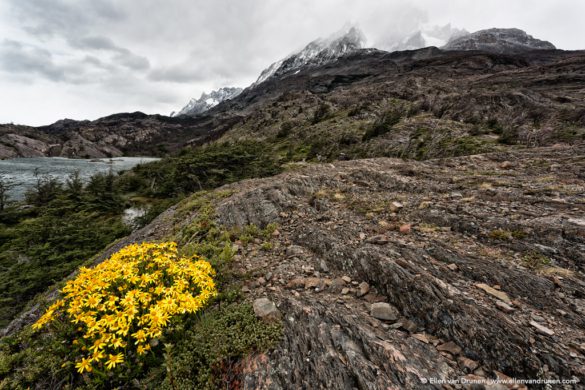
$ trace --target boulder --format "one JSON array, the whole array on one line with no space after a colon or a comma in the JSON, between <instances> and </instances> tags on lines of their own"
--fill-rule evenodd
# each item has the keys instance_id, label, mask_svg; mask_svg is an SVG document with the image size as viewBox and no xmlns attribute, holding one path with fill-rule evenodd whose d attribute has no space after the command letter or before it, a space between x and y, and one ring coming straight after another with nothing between
<instances>
[{"instance_id":1,"label":"boulder","mask_svg":"<svg viewBox=\"0 0 585 390\"><path fill-rule=\"evenodd\" d=\"M393 306L387 303L383 302L372 303L370 313L372 317L382 320L387 321L397 321L399 313L397 309Z\"/></svg>"},{"instance_id":2,"label":"boulder","mask_svg":"<svg viewBox=\"0 0 585 390\"><path fill-rule=\"evenodd\" d=\"M275 304L267 298L257 298L253 303L253 309L256 316L265 321L275 321L280 319L280 313Z\"/></svg>"}]
</instances>

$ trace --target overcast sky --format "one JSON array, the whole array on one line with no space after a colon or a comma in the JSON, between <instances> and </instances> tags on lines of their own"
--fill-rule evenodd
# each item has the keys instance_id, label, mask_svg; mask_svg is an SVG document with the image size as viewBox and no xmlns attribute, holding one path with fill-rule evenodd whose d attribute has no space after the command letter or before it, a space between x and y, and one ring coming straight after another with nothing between
<instances>
[{"instance_id":1,"label":"overcast sky","mask_svg":"<svg viewBox=\"0 0 585 390\"><path fill-rule=\"evenodd\" d=\"M446 0L164 0L0 0L0 123L11 122L32 125L48 124L62 118L93 119L117 112L138 111L167 114L184 106L191 97L198 97L203 92L223 86L247 86L257 78L262 69L320 36L327 36L349 23L358 25L367 37L369 46L382 47L395 39L420 29L448 24L471 31L492 27L517 27L540 39L549 40L561 49L585 49L584 0L492 0L488 1Z\"/></svg>"}]
</instances>

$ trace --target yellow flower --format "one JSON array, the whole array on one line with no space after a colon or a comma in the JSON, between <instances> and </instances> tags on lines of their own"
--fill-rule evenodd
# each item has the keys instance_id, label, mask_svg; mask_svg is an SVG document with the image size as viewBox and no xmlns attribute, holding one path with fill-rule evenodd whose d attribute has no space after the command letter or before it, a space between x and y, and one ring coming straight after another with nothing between
<instances>
[{"instance_id":1,"label":"yellow flower","mask_svg":"<svg viewBox=\"0 0 585 390\"><path fill-rule=\"evenodd\" d=\"M91 360L92 361L99 361L105 357L104 353L101 351L96 350L92 355Z\"/></svg>"},{"instance_id":2,"label":"yellow flower","mask_svg":"<svg viewBox=\"0 0 585 390\"><path fill-rule=\"evenodd\" d=\"M147 336L143 329L140 329L135 333L131 335L137 340L136 344L137 343L145 341Z\"/></svg>"},{"instance_id":3,"label":"yellow flower","mask_svg":"<svg viewBox=\"0 0 585 390\"><path fill-rule=\"evenodd\" d=\"M137 353L138 355L142 355L146 353L147 349L145 346L140 344L140 345L137 346Z\"/></svg>"},{"instance_id":4,"label":"yellow flower","mask_svg":"<svg viewBox=\"0 0 585 390\"><path fill-rule=\"evenodd\" d=\"M90 350L96 351L102 349L106 346L105 340L102 338L96 339L93 343L92 347L90 347Z\"/></svg>"},{"instance_id":5,"label":"yellow flower","mask_svg":"<svg viewBox=\"0 0 585 390\"><path fill-rule=\"evenodd\" d=\"M126 342L125 342L120 338L115 337L111 342L111 346L117 349L118 348L123 348L126 346Z\"/></svg>"},{"instance_id":6,"label":"yellow flower","mask_svg":"<svg viewBox=\"0 0 585 390\"><path fill-rule=\"evenodd\" d=\"M145 354L150 349L152 340L162 337L165 328L176 314L195 313L217 294L213 277L215 273L210 264L198 256L183 259L178 256L176 243L154 243L133 244L124 248L93 268L81 268L79 274L75 279L68 281L61 291L63 297L50 306L33 326L36 331L57 318L68 321L75 326L73 333L66 336L76 340L70 346L73 351L85 355L89 349L91 356L82 358L75 366L80 373L92 371L92 362L103 363L108 370L114 368L128 357ZM128 334L135 342L128 342Z\"/></svg>"},{"instance_id":7,"label":"yellow flower","mask_svg":"<svg viewBox=\"0 0 585 390\"><path fill-rule=\"evenodd\" d=\"M82 358L80 362L79 362L74 366L76 367L78 372L81 373L85 372L84 371L88 372L92 372L91 359L87 358Z\"/></svg>"},{"instance_id":8,"label":"yellow flower","mask_svg":"<svg viewBox=\"0 0 585 390\"><path fill-rule=\"evenodd\" d=\"M116 364L122 363L124 361L122 353L119 353L116 355L109 354L109 356L106 362L106 367L109 369L115 368Z\"/></svg>"},{"instance_id":9,"label":"yellow flower","mask_svg":"<svg viewBox=\"0 0 585 390\"><path fill-rule=\"evenodd\" d=\"M90 307L96 307L99 303L99 299L95 296L93 295L89 295L87 298L85 303Z\"/></svg>"}]
</instances>

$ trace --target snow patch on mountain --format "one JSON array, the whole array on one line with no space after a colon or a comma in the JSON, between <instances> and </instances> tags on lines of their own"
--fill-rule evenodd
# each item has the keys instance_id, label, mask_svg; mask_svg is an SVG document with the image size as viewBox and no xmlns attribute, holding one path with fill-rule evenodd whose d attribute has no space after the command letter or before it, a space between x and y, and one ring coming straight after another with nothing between
<instances>
[{"instance_id":1,"label":"snow patch on mountain","mask_svg":"<svg viewBox=\"0 0 585 390\"><path fill-rule=\"evenodd\" d=\"M307 67L319 66L335 60L344 55L363 48L366 40L364 35L356 26L352 26L343 29L327 38L320 38L311 42L300 51L292 54L287 57L272 64L262 72L257 80L253 85L259 84L272 77L276 77Z\"/></svg>"},{"instance_id":2,"label":"snow patch on mountain","mask_svg":"<svg viewBox=\"0 0 585 390\"><path fill-rule=\"evenodd\" d=\"M232 99L241 93L243 89L236 87L224 87L217 90L215 90L209 93L202 93L199 99L192 98L185 107L182 108L178 113L172 112L169 116L188 115L195 115L200 114L210 109L220 103L227 100Z\"/></svg>"},{"instance_id":3,"label":"snow patch on mountain","mask_svg":"<svg viewBox=\"0 0 585 390\"><path fill-rule=\"evenodd\" d=\"M449 40L470 34L466 30L453 27L449 24L442 26L435 26L419 30L402 37L394 37L390 40L379 45L380 48L391 52L395 51L412 50L416 50L422 48L431 46L440 47L445 45Z\"/></svg>"}]
</instances>

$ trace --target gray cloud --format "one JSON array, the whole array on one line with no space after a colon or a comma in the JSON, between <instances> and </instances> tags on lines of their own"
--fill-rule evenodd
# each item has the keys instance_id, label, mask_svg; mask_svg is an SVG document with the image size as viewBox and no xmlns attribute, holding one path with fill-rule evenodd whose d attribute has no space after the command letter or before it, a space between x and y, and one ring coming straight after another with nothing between
<instances>
[{"instance_id":1,"label":"gray cloud","mask_svg":"<svg viewBox=\"0 0 585 390\"><path fill-rule=\"evenodd\" d=\"M92 55L87 55L81 59L81 63L87 68L92 68L96 70L103 70L109 72L116 72L116 67L110 63L102 61L99 58Z\"/></svg>"},{"instance_id":2,"label":"gray cloud","mask_svg":"<svg viewBox=\"0 0 585 390\"><path fill-rule=\"evenodd\" d=\"M124 19L125 15L120 8L116 7L114 2L107 0L78 0L74 1L60 0L9 0L13 13L19 20L23 28L35 35L51 35L65 33L72 33L79 32L79 28L85 28L89 29L98 22L104 20L120 21Z\"/></svg>"},{"instance_id":3,"label":"gray cloud","mask_svg":"<svg viewBox=\"0 0 585 390\"><path fill-rule=\"evenodd\" d=\"M99 60L103 63L110 61L112 65L116 65L136 71L145 71L151 66L147 57L136 54L127 48L118 45L109 36L93 34L94 31L101 31L109 23L121 23L126 17L126 12L113 1L105 0L78 0L74 1L60 0L10 0L12 13L20 22L24 30L33 35L45 39L55 37L64 39L73 49L83 52L83 56L89 55L88 51L102 50L111 53L109 60L104 57ZM110 67L110 71L115 71L115 67ZM64 79L66 75L61 75L60 80ZM84 82L78 78L77 82Z\"/></svg>"},{"instance_id":4,"label":"gray cloud","mask_svg":"<svg viewBox=\"0 0 585 390\"><path fill-rule=\"evenodd\" d=\"M84 37L69 37L68 41L72 47L82 49L107 50L112 50L116 51L120 49L116 46L112 39L102 36L86 36Z\"/></svg>"},{"instance_id":5,"label":"gray cloud","mask_svg":"<svg viewBox=\"0 0 585 390\"><path fill-rule=\"evenodd\" d=\"M150 64L149 60L145 57L135 54L128 49L116 45L112 39L104 36L87 36L76 38L71 37L67 40L71 46L78 49L87 50L103 50L115 53L113 57L114 62L128 68L135 70L145 70L149 68Z\"/></svg>"},{"instance_id":6,"label":"gray cloud","mask_svg":"<svg viewBox=\"0 0 585 390\"><path fill-rule=\"evenodd\" d=\"M148 76L149 79L155 81L167 81L177 83L193 82L198 81L204 80L204 76L195 69L191 69L180 66L170 66L168 67L162 67L151 71Z\"/></svg>"},{"instance_id":7,"label":"gray cloud","mask_svg":"<svg viewBox=\"0 0 585 390\"><path fill-rule=\"evenodd\" d=\"M137 55L133 53L126 49L118 50L118 54L114 55L114 60L121 65L134 70L145 70L149 68L150 64L149 60L145 57Z\"/></svg>"},{"instance_id":8,"label":"gray cloud","mask_svg":"<svg viewBox=\"0 0 585 390\"><path fill-rule=\"evenodd\" d=\"M26 45L20 42L11 40L4 40L0 45L0 67L3 71L11 73L32 74L40 75L54 81L65 81L67 71L79 72L79 69L74 67L65 67L54 64L53 57L49 51L34 46Z\"/></svg>"},{"instance_id":9,"label":"gray cloud","mask_svg":"<svg viewBox=\"0 0 585 390\"><path fill-rule=\"evenodd\" d=\"M123 48L116 48L112 61L104 61L95 56L87 55L80 59L74 58L58 62L53 54L47 50L36 46L12 40L4 40L0 45L0 69L5 72L29 76L29 80L35 76L42 77L55 82L67 82L75 84L94 83L97 72L103 72L108 77L115 77L115 75L124 73L116 65L133 70L145 70L150 66L147 59L136 55Z\"/></svg>"},{"instance_id":10,"label":"gray cloud","mask_svg":"<svg viewBox=\"0 0 585 390\"><path fill-rule=\"evenodd\" d=\"M239 60L234 58L231 63L224 57L200 56L193 54L180 63L156 68L149 72L148 79L155 81L163 81L175 83L191 83L217 79L224 80L232 80L236 79L240 76L242 71L246 71L245 66L238 67L232 65ZM200 59L205 57L205 60Z\"/></svg>"}]
</instances>

